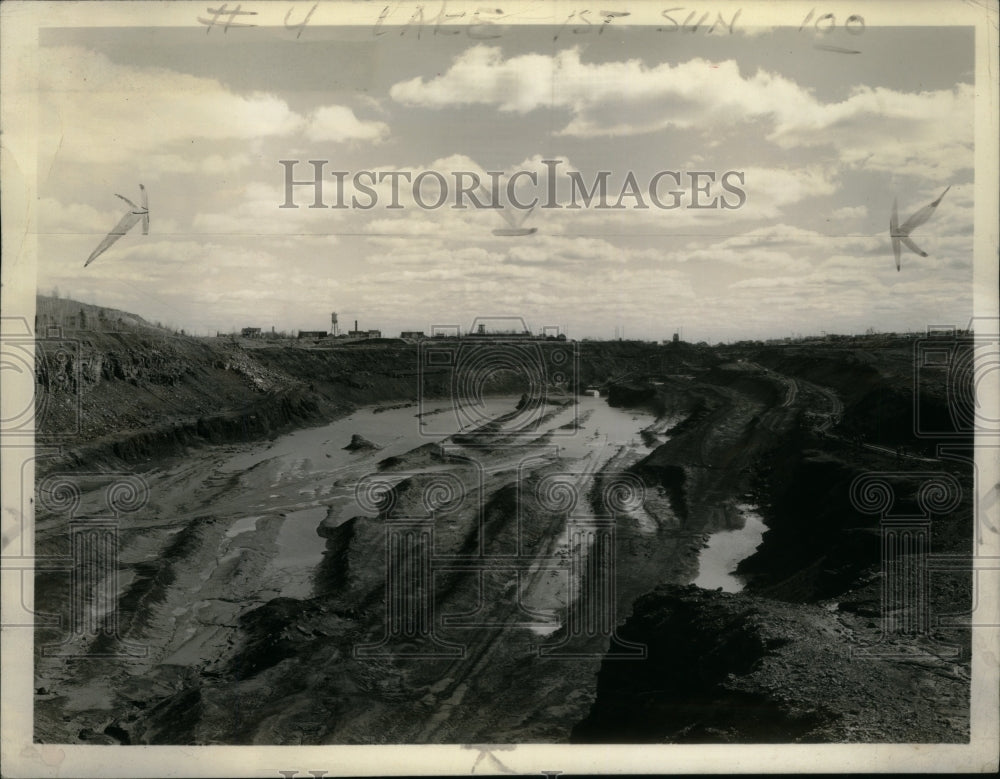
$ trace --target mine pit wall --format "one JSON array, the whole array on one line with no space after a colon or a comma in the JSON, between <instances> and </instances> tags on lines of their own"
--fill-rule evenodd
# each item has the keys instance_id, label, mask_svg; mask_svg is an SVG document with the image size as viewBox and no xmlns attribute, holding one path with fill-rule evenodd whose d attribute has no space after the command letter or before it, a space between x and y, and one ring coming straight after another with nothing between
<instances>
[{"instance_id":1,"label":"mine pit wall","mask_svg":"<svg viewBox=\"0 0 1000 779\"><path fill-rule=\"evenodd\" d=\"M864 469L818 449L803 449L801 434L770 451L759 463L757 473L757 493L765 499L760 509L768 529L764 535L764 541L755 554L739 563L737 572L750 578L749 589L787 600L812 601L832 597L848 589L863 572L877 568L880 562L880 535L877 517L861 514L850 504L849 491L853 479L863 473Z\"/></svg>"},{"instance_id":2,"label":"mine pit wall","mask_svg":"<svg viewBox=\"0 0 1000 779\"><path fill-rule=\"evenodd\" d=\"M796 348L752 350L747 352L755 362L780 374L796 377L833 390L843 401L844 413L837 432L846 437L860 436L867 441L891 447L901 446L933 457L939 440L915 438L914 433L916 401L925 429L936 430L947 429L952 425L949 387L941 381L928 380L915 367L917 361L912 340L893 347L875 351L875 359L858 349L807 349Z\"/></svg>"},{"instance_id":3,"label":"mine pit wall","mask_svg":"<svg viewBox=\"0 0 1000 779\"><path fill-rule=\"evenodd\" d=\"M325 419L323 404L313 394L292 390L263 398L241 410L208 415L111 436L71 449L58 462L46 463L45 471L57 466L64 469L83 468L110 468L143 464L169 457L181 456L191 447L205 445L262 440L310 423L314 424Z\"/></svg>"},{"instance_id":4,"label":"mine pit wall","mask_svg":"<svg viewBox=\"0 0 1000 779\"><path fill-rule=\"evenodd\" d=\"M356 348L345 354L291 347L244 350L229 344L177 338L156 347L155 359L149 359L150 340L131 334L92 334L80 342L89 356L88 365L128 366L128 371L68 367L72 382L58 380L47 371L40 374L44 406L39 406L39 443L51 436L67 445L64 455L42 463L40 472L79 467L128 467L182 454L191 446L264 440L299 427L329 422L350 412L356 406L389 401L417 401L416 352L413 347ZM425 376L425 391L430 396L447 397L449 374ZM523 391L520 381L495 381L490 390L503 393ZM62 433L78 429L78 434L66 436Z\"/></svg>"},{"instance_id":5,"label":"mine pit wall","mask_svg":"<svg viewBox=\"0 0 1000 779\"><path fill-rule=\"evenodd\" d=\"M738 565L739 572L750 577L749 590L790 601L815 601L839 596L879 569L881 534L878 516L860 513L850 502L849 489L854 478L868 471L945 471L957 477L963 491L958 509L931 523L932 550L958 554L971 554L973 476L969 462L936 457L940 440L921 438L915 434L915 402L920 404L921 419L928 429L947 429L950 420L947 388L942 381L914 383L914 354L911 342L867 355L856 350L765 350L752 353L752 360L779 373L832 389L843 402L843 417L824 435L818 435L803 424L759 459L755 469L755 492L760 495L761 511L768 529L758 552ZM915 494L922 481L916 477L909 483L904 479L893 512L919 512ZM957 450L972 451L972 438L950 440ZM903 455L871 450L861 444L875 444ZM960 604L971 598L971 593L954 594Z\"/></svg>"},{"instance_id":6,"label":"mine pit wall","mask_svg":"<svg viewBox=\"0 0 1000 779\"><path fill-rule=\"evenodd\" d=\"M37 439L40 445L52 439L63 445L63 455L40 461L38 473L80 467L124 468L182 454L190 446L262 440L299 427L330 422L359 406L385 402L417 402L418 396L440 399L451 397L453 374L448 368L420 371L418 346L388 339L377 344L332 348L308 348L286 345L244 346L222 339L167 335L160 331L139 329L122 332L72 331L65 340L73 345L69 360L62 363L41 359L37 360ZM583 392L585 387L631 371L652 374L691 370L691 365L709 358L707 350L666 348L651 344L577 344L580 358L569 392ZM482 390L497 394L521 394L527 390L524 378L514 373L499 373Z\"/></svg>"},{"instance_id":7,"label":"mine pit wall","mask_svg":"<svg viewBox=\"0 0 1000 779\"><path fill-rule=\"evenodd\" d=\"M936 741L962 743L968 739L968 631L961 628L942 629L907 643L931 648L943 640L958 651L958 662L930 660L927 667L897 665L891 660L850 660L857 648L881 640L882 537L879 517L861 513L850 503L849 490L854 477L867 472L914 470L914 478L898 483L894 512L920 514L917 499L923 469L953 474L962 486L961 505L931 522L931 550L964 556L972 552L973 482L970 464L952 460L921 461L921 454L936 454L934 445L914 437L911 350L892 355L875 354L878 369L849 354L812 355L754 354L751 359L778 374L833 389L843 402L843 418L824 434L794 408L774 429L755 418L737 436L746 456L747 486L768 528L756 553L738 564L739 573L751 578L745 591L733 595L665 584L637 599L619 634L623 640L648 644L649 658L635 665L605 660L598 675L596 699L589 714L573 729L573 742L643 742ZM721 405L705 385L723 386L772 410L784 400L776 377L715 367L699 376L702 386L657 387L660 403L668 392L676 408L679 395L698 394L687 419L671 431L671 439L634 468L649 485L664 489L682 523L687 523L697 498L694 462L706 452L702 435L719 418ZM972 607L971 577L968 572L935 576L928 606L934 615L965 613ZM948 418L947 389L930 381L920 387L921 414L932 424ZM918 711L896 699L915 687L934 687L940 711ZM909 458L849 443L856 436L909 454ZM635 385L618 396L646 405L657 402Z\"/></svg>"},{"instance_id":8,"label":"mine pit wall","mask_svg":"<svg viewBox=\"0 0 1000 779\"><path fill-rule=\"evenodd\" d=\"M710 435L712 426L732 409L727 399L714 393L714 387L726 388L764 409L775 409L785 400L785 385L774 374L832 387L844 400L844 416L829 435L817 435L794 403L783 426L774 429L762 424L758 414L713 447L710 468L738 466L745 471L744 489L753 498L768 529L757 552L739 564L737 572L749 578L748 590L787 601L810 602L836 597L879 569L881 535L878 517L860 513L849 501L850 485L863 472L885 470L944 470L956 474L963 488L961 506L932 524L932 548L966 555L971 552L972 476L969 466L956 461L923 462L859 448L851 443L855 431L865 430L865 439L913 454L924 452L930 444L916 438L913 429L913 390L908 351L900 355L899 364L877 369L849 354L794 356L769 352L747 354L756 364L773 364L772 375L731 363L717 364L685 381L651 384L640 382L611 387L609 402L620 406L683 410L688 415L670 431L671 438L633 468L651 487L663 490L682 523L690 518L692 489L706 462L702 459L707 451L702 434ZM920 400L930 422L948 415L945 396L938 387L923 387ZM921 482L917 479L904 486L897 511L916 510L916 492ZM883 423L873 428L870 423L881 416Z\"/></svg>"},{"instance_id":9,"label":"mine pit wall","mask_svg":"<svg viewBox=\"0 0 1000 779\"><path fill-rule=\"evenodd\" d=\"M894 478L895 499L893 512L918 516L924 513L917 503L917 492L925 483L921 470L951 472L961 486L962 497L956 510L934 516L930 526L930 543L932 552L962 555L972 554L973 480L969 467L959 462L917 463L898 463L890 456L847 455L843 450L804 446L800 447L790 442L776 449L758 465L757 489L761 499L760 511L768 528L756 553L738 564L738 573L749 577L748 590L782 600L808 602L830 599L854 599L850 593L860 582L880 575L882 530L879 516L859 512L848 497L852 480L866 472L915 470L913 478ZM971 601L971 579L965 578L949 597L954 601L948 609L967 609Z\"/></svg>"}]
</instances>

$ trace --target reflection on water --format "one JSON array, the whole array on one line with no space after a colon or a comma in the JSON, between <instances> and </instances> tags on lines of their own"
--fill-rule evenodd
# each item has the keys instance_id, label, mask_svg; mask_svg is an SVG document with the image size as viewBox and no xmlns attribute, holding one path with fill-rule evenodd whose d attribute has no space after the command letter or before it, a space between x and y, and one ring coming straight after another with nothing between
<instances>
[{"instance_id":1,"label":"reflection on water","mask_svg":"<svg viewBox=\"0 0 1000 779\"><path fill-rule=\"evenodd\" d=\"M734 572L739 562L753 554L761 542L766 527L756 511L756 507L746 504L741 504L736 507L745 521L742 528L720 531L713 534L699 556L699 574L694 581L695 585L704 589L716 589L721 587L724 592L739 592L744 588L746 581Z\"/></svg>"},{"instance_id":2,"label":"reflection on water","mask_svg":"<svg viewBox=\"0 0 1000 779\"><path fill-rule=\"evenodd\" d=\"M224 473L239 473L255 512L280 516L276 540L278 551L266 578L283 596L303 598L311 594L311 578L325 551L325 541L315 530L324 518L342 522L362 512L354 498L354 486L360 478L377 470L380 460L403 454L430 442L447 443L445 435L429 437L421 432L417 405L398 408L364 408L330 424L287 434L271 442L233 455L218 467ZM655 419L649 412L611 408L601 397L581 396L578 405L548 405L534 416L550 416L533 434L533 438L549 435L544 446L566 463L567 470L595 473L624 445L640 445L640 430ZM513 413L519 397L488 397L477 411L495 418ZM254 530L258 517L237 516L226 534L232 536ZM439 410L438 423L451 416L453 432L458 432L460 420L446 401L423 411ZM350 451L343 449L357 433L380 448L373 450ZM486 472L508 468L524 458L523 451L491 463ZM420 470L437 470L445 465L427 465Z\"/></svg>"},{"instance_id":3,"label":"reflection on water","mask_svg":"<svg viewBox=\"0 0 1000 779\"><path fill-rule=\"evenodd\" d=\"M231 525L227 530L225 534L225 538L233 538L240 534L251 531L256 529L257 522L261 516L250 516L238 520Z\"/></svg>"},{"instance_id":4,"label":"reflection on water","mask_svg":"<svg viewBox=\"0 0 1000 779\"><path fill-rule=\"evenodd\" d=\"M321 558L325 543L323 539L317 535L316 528L326 515L327 509L323 505L287 513L281 525L276 540L279 553L270 561L268 574L276 576L279 583L279 595L283 597L306 598L312 596L312 579L311 572Z\"/></svg>"}]
</instances>

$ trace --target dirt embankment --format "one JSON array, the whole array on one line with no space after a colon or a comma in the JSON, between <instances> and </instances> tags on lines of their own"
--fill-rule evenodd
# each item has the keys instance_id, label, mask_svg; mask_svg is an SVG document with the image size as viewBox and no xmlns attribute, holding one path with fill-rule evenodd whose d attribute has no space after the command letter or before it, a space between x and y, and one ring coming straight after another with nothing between
<instances>
[{"instance_id":1,"label":"dirt embankment","mask_svg":"<svg viewBox=\"0 0 1000 779\"><path fill-rule=\"evenodd\" d=\"M752 487L751 468L754 462L794 428L796 409L779 409L779 389L771 377L753 374L735 366L714 368L697 380L667 381L656 388L656 402L681 410L680 421L665 432L671 437L632 469L648 484L670 496L675 513L683 519L686 532L702 533L735 527L735 507Z\"/></svg>"},{"instance_id":2,"label":"dirt embankment","mask_svg":"<svg viewBox=\"0 0 1000 779\"><path fill-rule=\"evenodd\" d=\"M933 516L929 545L937 553L968 555L972 541L972 475L967 461L930 457L934 449L913 427L913 346L858 352L819 348L753 353L701 375L701 382L669 390L698 396L691 415L672 431L673 437L636 467L649 484L659 484L689 529L719 528L726 504L741 493L757 504L768 528L756 553L740 563L737 571L750 578L747 589L736 595L663 585L639 599L619 636L649 646L649 659L634 663L606 661L599 672L596 704L572 734L576 741L668 742L895 741L961 742L968 738L969 630L940 626L905 634L882 635L883 618L898 619L902 613L883 603L882 534L878 516L860 512L850 499L851 482L865 472L893 472L894 514L919 516L918 495L929 471L944 472L959 484L958 504ZM973 605L969 572L934 573L926 605L932 615L966 614ZM946 400L957 392L944 372L920 377L918 401L932 423L950 415ZM891 410L880 405L886 398L907 399Z\"/></svg>"},{"instance_id":3,"label":"dirt embankment","mask_svg":"<svg viewBox=\"0 0 1000 779\"><path fill-rule=\"evenodd\" d=\"M358 405L416 397L416 356L413 347L384 345L337 351L312 349L291 345L251 348L222 339L176 336L137 327L121 332L71 331L63 341L71 345L58 359L39 359L36 373L39 389L36 406L40 440L51 438L67 446L65 456L44 462L43 469L132 465L179 454L195 445L260 440L300 426L336 419ZM431 393L441 393L442 380L431 376L427 381Z\"/></svg>"},{"instance_id":4,"label":"dirt embankment","mask_svg":"<svg viewBox=\"0 0 1000 779\"><path fill-rule=\"evenodd\" d=\"M933 456L940 440L933 433L947 431L952 439L963 439L953 434L961 430L960 417L971 412L971 371L974 343L970 338L942 339L940 347L925 339L905 339L890 341L878 348L862 348L815 345L754 350L747 353L753 361L778 373L832 390L843 403L837 433L844 438L892 447L903 447L910 452ZM923 359L928 350L939 356L932 360ZM971 434L963 441L971 445Z\"/></svg>"},{"instance_id":5,"label":"dirt embankment","mask_svg":"<svg viewBox=\"0 0 1000 779\"><path fill-rule=\"evenodd\" d=\"M151 324L132 314L66 300L39 296L37 326L43 335L57 324L59 334L38 342L36 416L40 440L56 440L66 448L63 456L40 461L40 469L133 465L183 453L188 447L206 443L241 442L270 437L293 428L335 419L359 405L396 401L415 402L418 396L444 398L452 391L453 370L447 366L420 366L420 347L391 339L329 346L304 345L293 340L275 341L191 337ZM558 366L571 394L590 383L601 383L630 372L651 373L680 370L704 357L699 350L662 348L650 343L573 344L534 342L543 363L546 349L576 349L579 357L573 369ZM480 392L518 395L539 377L512 370L491 373ZM455 351L467 347L452 341Z\"/></svg>"},{"instance_id":6,"label":"dirt embankment","mask_svg":"<svg viewBox=\"0 0 1000 779\"><path fill-rule=\"evenodd\" d=\"M919 516L926 512L918 504L917 495L927 482L927 472L940 472L952 475L961 490L956 508L934 515L930 527L930 544L935 553L963 555L972 552L972 477L966 464L959 462L900 461L893 455L845 447L836 442L811 440L799 448L785 444L757 463L756 492L764 498L761 510L768 526L763 543L754 555L739 563L739 572L750 577L750 590L791 601L813 601L841 597L880 573L882 533L879 516L860 511L850 498L851 483L864 473L893 472L893 512L901 516ZM945 582L939 579L935 593L943 598L941 614L966 609L971 599L971 582ZM877 588L861 598L872 601L872 608L877 609Z\"/></svg>"},{"instance_id":7,"label":"dirt embankment","mask_svg":"<svg viewBox=\"0 0 1000 779\"><path fill-rule=\"evenodd\" d=\"M37 362L36 416L39 440L55 439L66 446L65 456L44 462L43 469L135 464L183 453L187 447L197 444L255 440L338 413L345 407L311 391L305 380L269 366L240 347L220 339L195 339L137 326L120 332L78 330L69 332L61 342L70 345L57 358L42 344Z\"/></svg>"},{"instance_id":8,"label":"dirt embankment","mask_svg":"<svg viewBox=\"0 0 1000 779\"><path fill-rule=\"evenodd\" d=\"M968 738L969 675L967 665L945 656L858 657L858 651L879 652L879 631L869 619L812 605L794 605L759 597L664 585L637 601L632 615L620 631L621 639L647 644L648 659L638 662L605 662L598 677L597 700L588 717L573 730L573 741L638 743L939 742L961 743Z\"/></svg>"},{"instance_id":9,"label":"dirt embankment","mask_svg":"<svg viewBox=\"0 0 1000 779\"><path fill-rule=\"evenodd\" d=\"M926 433L948 429L955 409L949 405L966 394L955 382L955 375L944 369L918 371L918 353L911 339L868 350L835 347L791 348L754 352L753 361L797 384L798 394L811 393L814 402L794 431L754 463L755 486L768 529L758 553L740 564L739 571L752 577L750 589L790 600L812 601L836 597L875 574L880 564L881 533L878 516L861 512L849 496L853 480L866 472L896 472L893 513L920 515L916 497L929 472L944 472L956 478L960 491L957 509L935 515L931 526L933 550L953 554L968 554L971 550L973 482L969 463L960 457L940 458L936 448L943 440ZM971 594L967 585L956 590L947 585L953 609L965 609ZM834 406L829 425L816 426L816 414L825 404ZM960 451L972 438L953 437L948 440Z\"/></svg>"}]
</instances>

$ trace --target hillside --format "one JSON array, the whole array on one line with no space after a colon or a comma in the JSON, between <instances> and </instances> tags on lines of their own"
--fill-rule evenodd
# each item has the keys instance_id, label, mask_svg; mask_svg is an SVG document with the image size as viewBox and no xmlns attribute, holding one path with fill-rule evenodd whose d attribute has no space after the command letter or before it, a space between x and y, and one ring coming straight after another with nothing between
<instances>
[{"instance_id":1,"label":"hillside","mask_svg":"<svg viewBox=\"0 0 1000 779\"><path fill-rule=\"evenodd\" d=\"M41 440L55 439L66 447L63 457L48 460L42 468L116 461L139 464L153 457L184 452L186 447L211 442L256 440L293 427L338 418L356 406L391 401L417 401L419 375L419 346L392 339L320 347L291 340L262 341L225 337L191 337L153 325L135 315L65 299L38 296L37 325L41 334L36 362L38 427ZM671 350L648 344L581 344L579 370L568 375L580 387L629 374L645 375L688 370L691 362L712 361L710 354L692 349ZM444 398L450 390L451 371L437 368L423 371L423 395ZM487 392L525 392L525 376L501 372L488 381Z\"/></svg>"}]
</instances>

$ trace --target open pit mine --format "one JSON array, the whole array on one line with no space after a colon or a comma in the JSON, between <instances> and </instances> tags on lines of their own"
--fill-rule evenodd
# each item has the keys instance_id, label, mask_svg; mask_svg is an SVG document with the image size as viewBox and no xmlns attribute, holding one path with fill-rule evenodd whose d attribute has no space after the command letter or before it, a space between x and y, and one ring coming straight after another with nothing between
<instances>
[{"instance_id":1,"label":"open pit mine","mask_svg":"<svg viewBox=\"0 0 1000 779\"><path fill-rule=\"evenodd\" d=\"M76 304L82 324L40 342L34 500L35 578L35 741L45 743L204 745L572 743L965 742L969 739L971 572L934 561L970 555L973 545L971 439L954 428L954 377L946 364L914 372L915 337L871 336L715 346L676 343L538 341L456 338L322 343L178 335L119 312ZM947 455L938 450L935 430L952 442Z\"/></svg>"}]
</instances>

